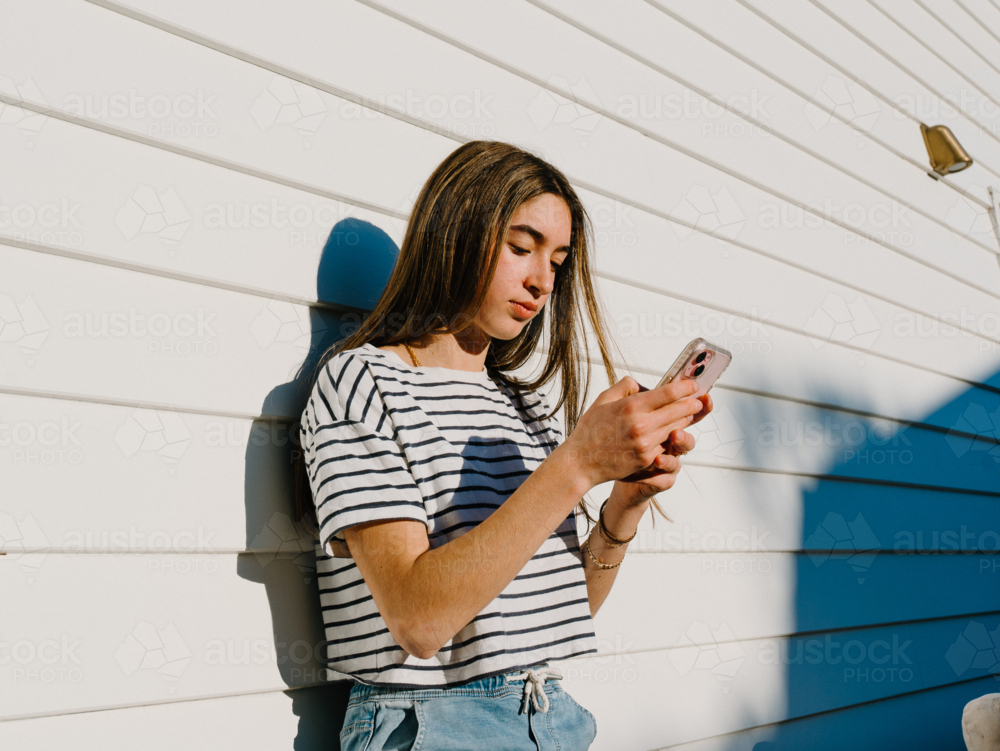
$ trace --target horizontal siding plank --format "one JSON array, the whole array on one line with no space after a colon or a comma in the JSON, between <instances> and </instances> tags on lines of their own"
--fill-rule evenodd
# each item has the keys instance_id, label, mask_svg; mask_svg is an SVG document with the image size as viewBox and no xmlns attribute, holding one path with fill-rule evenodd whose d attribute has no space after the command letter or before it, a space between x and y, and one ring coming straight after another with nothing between
<instances>
[{"instance_id":1,"label":"horizontal siding plank","mask_svg":"<svg viewBox=\"0 0 1000 751\"><path fill-rule=\"evenodd\" d=\"M19 536L5 535L3 551L46 550L73 552L259 552L262 556L296 540L289 520L292 515L289 426L285 424L63 400L0 394L0 459L5 485L4 514L24 532Z\"/></svg>"},{"instance_id":2,"label":"horizontal siding plank","mask_svg":"<svg viewBox=\"0 0 1000 751\"><path fill-rule=\"evenodd\" d=\"M953 428L970 403L982 404L991 413L996 405L1000 349L985 341L970 347L969 339L910 313L892 309L879 301L829 286L816 285L814 297L805 283L792 294L776 290L765 300L783 300L773 308L757 308L751 316L732 315L687 300L724 303L718 293L699 293L729 268L745 280L751 272L749 266L738 269L738 258L703 259L703 268L690 277L704 277L704 282L691 281L689 294L685 277L667 285L677 296L659 294L611 280L601 280L600 290L609 314L609 327L628 365L657 374L665 373L690 339L701 336L732 352L734 358L719 384L757 390L774 395L810 400L820 393L826 403ZM849 305L855 327L835 333L827 325ZM733 293L733 302L754 294L757 285L742 285L743 290ZM989 388L971 388L965 379L971 376ZM661 269L670 276L665 263L651 265L647 271Z\"/></svg>"},{"instance_id":3,"label":"horizontal siding plank","mask_svg":"<svg viewBox=\"0 0 1000 751\"><path fill-rule=\"evenodd\" d=\"M985 452L966 450L949 442L947 434L912 425L859 420L843 444L835 437L818 442L807 437L809 426L825 425L842 419L841 414L827 410L803 407L795 403L731 392L709 418L689 429L697 437L705 436L689 455L691 459L718 466L739 466L774 471L805 472L881 482L911 483L924 486L978 491L993 493L997 492L996 463ZM865 436L855 445L845 445L847 440L853 440L854 431ZM876 450L884 450L887 457L880 462L872 456ZM803 440L793 439L801 425ZM745 442L738 445L734 442L745 436ZM971 434L965 440L970 444L974 440ZM786 434L794 437L786 441Z\"/></svg>"},{"instance_id":4,"label":"horizontal siding plank","mask_svg":"<svg viewBox=\"0 0 1000 751\"><path fill-rule=\"evenodd\" d=\"M759 552L755 553L688 553L673 555L627 555L613 589L595 620L600 652L660 650L680 643L692 622L725 623L736 639L768 638L804 632L871 627L886 623L957 617L964 614L1000 611L1000 600L995 587L1000 570L994 554L880 555L855 557Z\"/></svg>"},{"instance_id":5,"label":"horizontal siding plank","mask_svg":"<svg viewBox=\"0 0 1000 751\"><path fill-rule=\"evenodd\" d=\"M48 554L29 571L11 556L0 556L0 577L7 602L16 604L6 614L3 635L12 655L4 665L0 719L110 708L257 691L270 691L322 682L327 670L317 661L325 656L314 569L302 571L292 558L264 560L248 555L90 555Z\"/></svg>"},{"instance_id":6,"label":"horizontal siding plank","mask_svg":"<svg viewBox=\"0 0 1000 751\"><path fill-rule=\"evenodd\" d=\"M340 332L341 319L303 306L0 245L0 262L7 271L3 292L26 310L30 299L37 313L40 339L3 343L7 367L0 382L6 387L112 399L120 403L155 403L170 408L193 408L219 414L295 416L299 401L289 389L274 388L292 381L314 341L313 330L319 339Z\"/></svg>"},{"instance_id":7,"label":"horizontal siding plank","mask_svg":"<svg viewBox=\"0 0 1000 751\"><path fill-rule=\"evenodd\" d=\"M866 536L859 549L900 553L922 552L955 555L962 553L993 553L1000 545L1000 536L994 522L1000 498L941 491L733 470L694 464L682 459L682 470L670 491L658 495L658 502L673 522L658 517L654 526L652 512L643 517L629 550L636 553L671 553L725 551L739 553L833 551L853 534L842 534L849 522ZM611 493L611 483L595 487L590 496L601 503ZM973 558L981 569L992 571L995 565L988 555ZM825 563L826 556L809 557ZM588 530L581 524L580 534Z\"/></svg>"},{"instance_id":8,"label":"horizontal siding plank","mask_svg":"<svg viewBox=\"0 0 1000 751\"><path fill-rule=\"evenodd\" d=\"M790 644L781 640L725 641L726 624L699 619L691 633L718 634L719 642L711 641L705 651L688 645L634 655L605 655L561 662L566 690L596 715L600 748L663 748L837 709L920 690L938 688L988 675L986 668L963 668L965 661L952 654L957 670L946 656L950 646L962 637L971 620L958 619L811 635ZM997 629L1000 617L988 616L974 621L990 629ZM661 717L657 722L636 722L637 717ZM854 664L844 661L844 647ZM955 716L953 728L959 726L960 716Z\"/></svg>"},{"instance_id":9,"label":"horizontal siding plank","mask_svg":"<svg viewBox=\"0 0 1000 751\"><path fill-rule=\"evenodd\" d=\"M749 751L765 748L769 751L796 751L805 747L817 751L838 751L843 748L868 749L904 747L913 751L967 751L962 735L960 720L965 704L996 688L992 678L965 682L866 704L728 735L716 736L692 743L663 747L660 751Z\"/></svg>"},{"instance_id":10,"label":"horizontal siding plank","mask_svg":"<svg viewBox=\"0 0 1000 751\"><path fill-rule=\"evenodd\" d=\"M94 751L133 746L138 738L147 751L174 751L178 748L239 748L245 751L270 751L281 748L329 746L341 729L350 684L342 682L328 686L305 688L284 692L276 691L199 700L169 702L97 712L85 712L0 723L0 746L13 749L73 747L79 751Z\"/></svg>"}]
</instances>

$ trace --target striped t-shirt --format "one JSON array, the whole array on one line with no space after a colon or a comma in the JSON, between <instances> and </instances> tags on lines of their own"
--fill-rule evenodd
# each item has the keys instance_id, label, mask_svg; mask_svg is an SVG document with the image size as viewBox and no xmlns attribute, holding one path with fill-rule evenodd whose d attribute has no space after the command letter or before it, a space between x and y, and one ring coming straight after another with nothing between
<instances>
[{"instance_id":1,"label":"striped t-shirt","mask_svg":"<svg viewBox=\"0 0 1000 751\"><path fill-rule=\"evenodd\" d=\"M302 418L302 442L320 529L316 550L321 606L328 648L329 668L364 683L403 687L452 686L557 659L597 652L574 513L569 514L509 585L430 659L422 660L407 654L391 635L354 561L335 556L334 540L342 540L344 528L376 520L411 519L426 523L431 549L446 544L482 522L519 487L563 439L555 418L541 420L550 410L548 399L539 392L527 392L520 401L512 387L488 374L435 367L416 367L370 344L335 354L322 369Z\"/></svg>"}]
</instances>

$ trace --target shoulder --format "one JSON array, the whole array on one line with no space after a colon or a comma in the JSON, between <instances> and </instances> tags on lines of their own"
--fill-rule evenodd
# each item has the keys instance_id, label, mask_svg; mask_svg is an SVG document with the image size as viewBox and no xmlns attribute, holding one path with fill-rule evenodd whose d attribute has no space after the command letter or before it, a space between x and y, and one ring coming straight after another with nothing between
<instances>
[{"instance_id":1,"label":"shoulder","mask_svg":"<svg viewBox=\"0 0 1000 751\"><path fill-rule=\"evenodd\" d=\"M384 413L385 408L378 391L377 370L372 368L371 364L380 360L380 354L365 346L339 352L330 357L319 372L310 399L309 408L325 411L330 420L348 420L356 422L365 422L373 416L377 417Z\"/></svg>"}]
</instances>

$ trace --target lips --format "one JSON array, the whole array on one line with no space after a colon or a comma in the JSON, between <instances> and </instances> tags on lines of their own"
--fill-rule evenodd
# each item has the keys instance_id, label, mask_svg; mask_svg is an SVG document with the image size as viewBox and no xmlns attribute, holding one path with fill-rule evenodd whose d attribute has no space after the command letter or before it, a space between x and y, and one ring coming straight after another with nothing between
<instances>
[{"instance_id":1,"label":"lips","mask_svg":"<svg viewBox=\"0 0 1000 751\"><path fill-rule=\"evenodd\" d=\"M511 301L514 309L523 315L529 316L537 310L537 306L532 303L515 301Z\"/></svg>"}]
</instances>

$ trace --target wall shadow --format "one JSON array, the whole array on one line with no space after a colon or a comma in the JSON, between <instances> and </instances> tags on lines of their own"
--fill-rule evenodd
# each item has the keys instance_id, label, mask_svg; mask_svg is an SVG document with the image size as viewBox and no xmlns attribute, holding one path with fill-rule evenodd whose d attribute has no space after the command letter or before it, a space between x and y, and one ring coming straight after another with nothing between
<instances>
[{"instance_id":1,"label":"wall shadow","mask_svg":"<svg viewBox=\"0 0 1000 751\"><path fill-rule=\"evenodd\" d=\"M299 721L294 751L328 751L339 748L339 738L351 686L351 681L326 681L324 631L320 613L314 541L294 520L293 487L293 462L297 448L298 417L306 406L316 364L328 348L350 333L377 302L394 267L399 250L387 233L367 222L350 217L334 225L321 253L317 270L317 299L345 310L310 308L307 320L296 306L271 300L261 314L266 319L257 338L263 347L298 345L304 356L301 365L288 381L274 386L260 407L262 418L254 421L247 440L244 483L247 552L239 556L237 569L240 577L263 584L271 612L276 663L292 701L290 708Z\"/></svg>"},{"instance_id":2,"label":"wall shadow","mask_svg":"<svg viewBox=\"0 0 1000 751\"><path fill-rule=\"evenodd\" d=\"M808 410L819 443L828 453L827 479L802 484L802 553L797 554L794 611L797 635L767 655L784 669L788 722L730 736L719 748L759 751L908 748L918 751L966 751L961 728L962 709L970 699L1000 690L1000 447L1000 394L973 386L911 424L875 420L839 412L840 428L830 431L829 410ZM781 442L787 452L806 444L808 423L792 425ZM748 450L767 466L767 452L748 440ZM769 420L762 405L760 414L748 417L748 426ZM1000 372L986 380L997 384Z\"/></svg>"}]
</instances>

